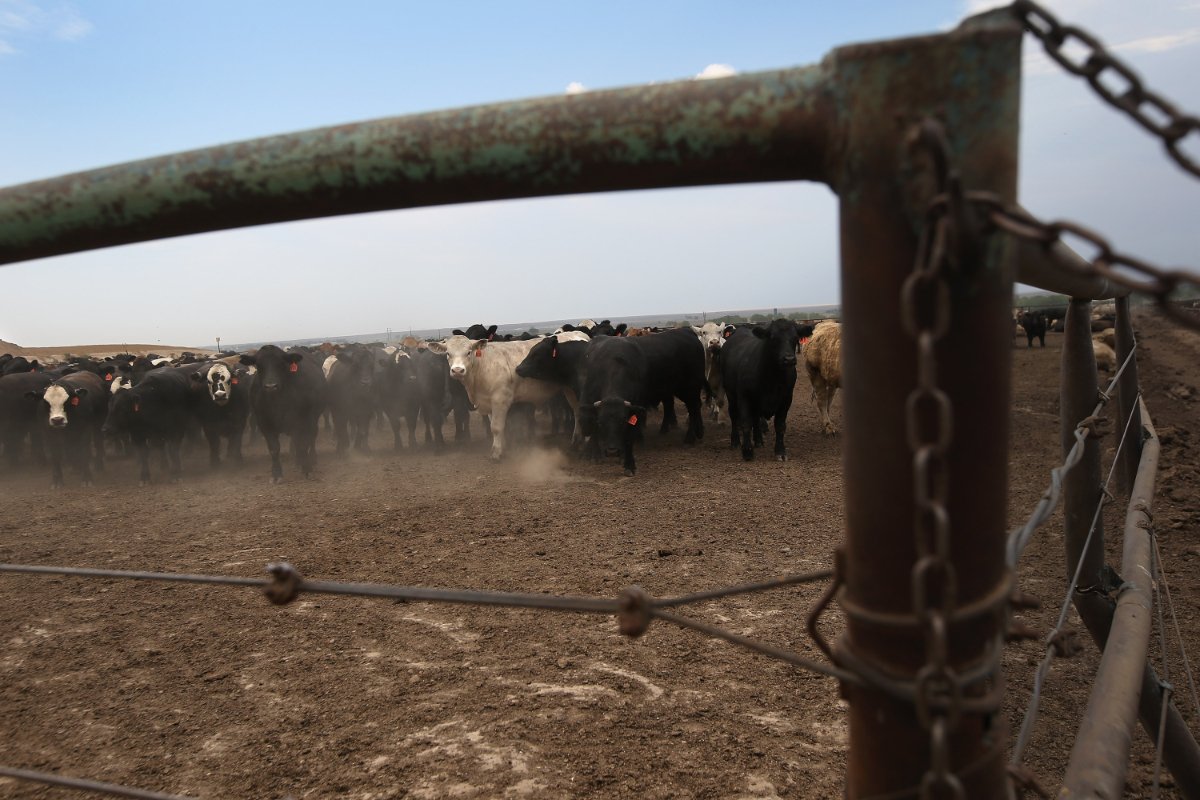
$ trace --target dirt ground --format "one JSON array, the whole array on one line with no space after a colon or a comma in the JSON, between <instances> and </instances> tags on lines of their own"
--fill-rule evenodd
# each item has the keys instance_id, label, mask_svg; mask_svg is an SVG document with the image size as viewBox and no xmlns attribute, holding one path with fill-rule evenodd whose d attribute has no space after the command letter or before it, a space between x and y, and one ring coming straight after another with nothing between
<instances>
[{"instance_id":1,"label":"dirt ground","mask_svg":"<svg viewBox=\"0 0 1200 800\"><path fill-rule=\"evenodd\" d=\"M250 589L9 575L0 577L0 764L208 798L552 798L840 798L847 745L844 709L833 681L660 622L634 642L622 637L608 617L306 595L288 607L274 607ZM802 378L786 436L792 461L743 463L728 447L728 427L710 428L702 445L685 449L678 434L648 437L635 479L623 478L618 464L579 464L546 445L526 450L500 465L489 464L477 421L471 445L442 455L390 451L390 436L373 432L374 453L337 460L323 433L319 475L306 482L285 462L285 484L271 486L262 438L249 438L245 467L211 473L199 447L186 459L184 482L137 488L135 464L115 459L93 488L50 492L48 475L0 472L6 507L0 519L0 561L261 577L266 563L285 559L310 578L612 597L632 583L662 596L827 567L842 536L840 437L823 437ZM1140 320L1142 384L1165 445L1154 519L1189 655L1197 659L1200 451L1193 437L1200 368L1200 338L1149 316ZM1025 520L1059 461L1057 388L1062 335L1050 334L1046 349L1016 349L1009 527ZM1089 691L1097 656L1085 634L1086 652L1052 668L1028 761L1047 786L1057 786ZM703 603L682 613L815 657L802 623L821 585ZM1045 633L1065 593L1060 513L1035 539L1021 565L1021 587L1043 599L1044 608L1021 618ZM1019 728L1043 645L1024 641L1007 650L1008 724ZM1127 796L1149 797L1153 751L1138 731ZM0 798L66 797L68 792L0 779ZM1186 718L1197 725L1177 654L1170 669ZM1108 517L1110 562L1119 565L1120 511Z\"/></svg>"}]
</instances>

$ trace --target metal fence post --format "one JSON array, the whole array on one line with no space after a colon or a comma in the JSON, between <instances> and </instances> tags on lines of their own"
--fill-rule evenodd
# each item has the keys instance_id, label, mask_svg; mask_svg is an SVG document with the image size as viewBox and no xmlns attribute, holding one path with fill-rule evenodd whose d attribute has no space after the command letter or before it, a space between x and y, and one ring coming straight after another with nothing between
<instances>
[{"instance_id":1,"label":"metal fence post","mask_svg":"<svg viewBox=\"0 0 1200 800\"><path fill-rule=\"evenodd\" d=\"M875 686L842 686L850 705L847 797L913 793L929 779L952 792L934 789L934 796L1007 797L1004 764L1007 731L1000 714L964 712L941 739L944 761L939 767L929 726L919 721L914 700L875 688L883 679L914 687L929 654L921 620L915 613L912 573L918 555L915 542L914 457L907 426L907 402L917 383L916 345L901 323L901 288L914 266L918 236L937 182L908 139L921 120L934 117L945 127L952 164L961 168L964 187L994 192L1009 202L1015 195L1019 93L1020 31L996 17L986 24L965 25L949 35L842 48L829 59L837 75L835 105L842 121L843 155L835 187L839 195L842 274L845 498L847 533L845 591L840 600L848 621L836 655L876 678ZM1010 382L1012 272L1004 237L991 237L983 251L948 277L950 327L935 345L937 381L953 406L952 442L945 458L949 479L946 507L952 543L950 561L957 577L957 608L974 607L977 613L951 615L945 629L947 663L960 674L985 659L997 633L998 614L978 611L1006 603L1008 582L1004 564ZM980 683L965 691L975 701L987 688Z\"/></svg>"},{"instance_id":2,"label":"metal fence post","mask_svg":"<svg viewBox=\"0 0 1200 800\"><path fill-rule=\"evenodd\" d=\"M1118 471L1121 488L1128 493L1132 490L1142 451L1142 429L1140 407L1137 396L1140 390L1136 355L1132 356L1120 379L1118 389L1119 426L1117 432L1119 438L1122 434L1124 427L1128 421L1128 432ZM1117 363L1122 364L1133 352L1135 341L1132 328L1129 296L1116 297L1116 321L1115 326Z\"/></svg>"}]
</instances>

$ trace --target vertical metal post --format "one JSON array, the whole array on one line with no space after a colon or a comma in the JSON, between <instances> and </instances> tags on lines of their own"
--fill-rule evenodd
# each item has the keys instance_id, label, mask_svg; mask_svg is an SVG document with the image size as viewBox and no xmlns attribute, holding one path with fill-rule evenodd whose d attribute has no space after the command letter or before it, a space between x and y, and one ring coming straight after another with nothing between
<instances>
[{"instance_id":1,"label":"vertical metal post","mask_svg":"<svg viewBox=\"0 0 1200 800\"><path fill-rule=\"evenodd\" d=\"M1142 451L1142 431L1140 407L1138 400L1139 384L1137 360L1134 354L1118 382L1118 395L1119 423L1115 427L1118 440L1128 422L1128 432L1118 468L1118 475L1122 489L1127 493L1132 490ZM1116 351L1118 366L1133 352L1135 342L1130 313L1130 298L1125 296L1115 299L1116 309Z\"/></svg>"},{"instance_id":2,"label":"vertical metal post","mask_svg":"<svg viewBox=\"0 0 1200 800\"><path fill-rule=\"evenodd\" d=\"M915 127L925 117L939 119L948 136L950 155L968 189L992 191L1008 202L1015 198L1019 96L1020 30L997 16L990 24L966 25L948 35L843 48L829 59L838 81L834 103L841 120L843 156L834 186L840 199L846 533L845 591L840 600L848 621L836 655L868 672L912 685L928 657L927 644L914 609L912 574L917 554L915 541L914 458L906 423L906 404L917 383L916 345L901 323L901 288L914 266L918 235L937 187L934 172L907 143ZM950 328L936 343L937 380L953 407L952 440L946 460L949 477L947 508L959 608L1006 600L1007 578L1004 563L1010 381L1012 272L1004 238L990 237L976 259L949 275ZM918 719L914 701L868 686L844 686L849 705L848 798L916 792L934 768L930 730ZM1003 761L1008 734L1001 716L963 712L945 738L948 773L961 782L964 797L990 799L1007 796ZM998 614L951 617L946 630L948 665L957 672L981 661L997 633ZM978 684L966 692L977 696L985 688Z\"/></svg>"},{"instance_id":3,"label":"vertical metal post","mask_svg":"<svg viewBox=\"0 0 1200 800\"><path fill-rule=\"evenodd\" d=\"M1082 560L1078 589L1098 586L1104 559L1104 539L1103 518L1094 515L1101 496L1101 469L1099 439L1090 438L1085 442L1082 460L1065 475L1063 484L1064 534L1066 557L1066 576L1070 582ZM1091 338L1091 300L1074 298L1070 301L1065 322L1060 395L1060 431L1063 454L1067 454L1076 444L1076 426L1092 414L1098 401L1097 369ZM1104 642L1111 617L1111 605L1102 592L1077 593L1072 600L1096 642ZM1084 551L1091 531L1091 540ZM1096 529L1092 531L1093 517Z\"/></svg>"}]
</instances>

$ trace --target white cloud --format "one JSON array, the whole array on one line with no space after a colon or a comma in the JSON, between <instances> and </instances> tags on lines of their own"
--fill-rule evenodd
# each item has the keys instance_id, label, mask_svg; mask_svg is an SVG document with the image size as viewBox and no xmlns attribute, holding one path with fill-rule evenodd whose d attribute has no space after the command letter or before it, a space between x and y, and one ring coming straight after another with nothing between
<instances>
[{"instance_id":1,"label":"white cloud","mask_svg":"<svg viewBox=\"0 0 1200 800\"><path fill-rule=\"evenodd\" d=\"M584 93L588 90L582 83L575 81L571 81L567 86L565 91L567 95Z\"/></svg>"},{"instance_id":2,"label":"white cloud","mask_svg":"<svg viewBox=\"0 0 1200 800\"><path fill-rule=\"evenodd\" d=\"M37 0L0 0L0 55L10 55L20 51L18 45L48 39L63 41L77 41L89 35L94 26L72 6L64 3L48 3Z\"/></svg>"},{"instance_id":3,"label":"white cloud","mask_svg":"<svg viewBox=\"0 0 1200 800\"><path fill-rule=\"evenodd\" d=\"M736 75L737 71L731 66L726 64L710 64L694 77L698 80L702 80L722 78Z\"/></svg>"},{"instance_id":4,"label":"white cloud","mask_svg":"<svg viewBox=\"0 0 1200 800\"><path fill-rule=\"evenodd\" d=\"M1113 46L1111 50L1118 51L1156 53L1170 50L1200 42L1200 28L1192 28L1175 33L1141 38Z\"/></svg>"}]
</instances>

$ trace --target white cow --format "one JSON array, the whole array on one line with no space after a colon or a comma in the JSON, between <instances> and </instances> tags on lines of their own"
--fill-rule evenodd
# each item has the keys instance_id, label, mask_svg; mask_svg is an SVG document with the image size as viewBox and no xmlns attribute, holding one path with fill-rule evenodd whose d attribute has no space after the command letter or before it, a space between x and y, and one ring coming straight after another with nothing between
<instances>
[{"instance_id":1,"label":"white cow","mask_svg":"<svg viewBox=\"0 0 1200 800\"><path fill-rule=\"evenodd\" d=\"M722 383L722 377L719 357L721 348L725 339L724 333L726 325L714 322L707 322L701 326L692 326L692 330L698 337L704 348L705 360L705 378L708 388L707 403L709 407L711 420L715 423L719 422L720 412L725 402L725 394Z\"/></svg>"},{"instance_id":2,"label":"white cow","mask_svg":"<svg viewBox=\"0 0 1200 800\"><path fill-rule=\"evenodd\" d=\"M539 340L489 342L485 339L473 340L461 335L455 335L443 340L429 343L429 351L447 356L451 378L462 382L470 401L481 414L490 416L493 438L491 458L498 461L503 455L505 422L509 409L514 402L528 402L538 406L563 392L576 415L575 438L581 435L577 398L573 392L553 383L517 376L516 368ZM557 335L558 341L589 341L589 337L581 332L572 331Z\"/></svg>"}]
</instances>

